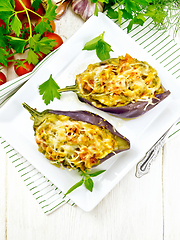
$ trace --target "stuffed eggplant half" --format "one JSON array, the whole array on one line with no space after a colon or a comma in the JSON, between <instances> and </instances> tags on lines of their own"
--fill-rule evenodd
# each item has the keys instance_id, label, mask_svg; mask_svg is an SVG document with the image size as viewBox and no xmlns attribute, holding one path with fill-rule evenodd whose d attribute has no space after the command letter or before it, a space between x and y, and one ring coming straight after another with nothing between
<instances>
[{"instance_id":1,"label":"stuffed eggplant half","mask_svg":"<svg viewBox=\"0 0 180 240\"><path fill-rule=\"evenodd\" d=\"M166 91L163 87L160 79L157 74L157 71L146 62L144 61L139 61L126 53L125 57L121 56L118 58L114 58L97 63L89 65L85 71L76 76L76 84L59 90L60 92L73 91L77 93L78 97L81 101L89 104L96 108L119 117L126 118L132 118L137 117L145 113L154 107L169 95L171 91Z\"/></svg>"},{"instance_id":2,"label":"stuffed eggplant half","mask_svg":"<svg viewBox=\"0 0 180 240\"><path fill-rule=\"evenodd\" d=\"M29 111L34 121L34 125L33 126L35 134L35 140L39 147L39 151L44 154L47 159L57 166L63 166L72 169L79 169L84 171L98 165L112 156L118 153L130 149L130 144L129 140L116 131L110 123L101 117L92 113L85 111L64 111L46 110L42 112L39 112L29 106L25 103L23 103L23 107Z\"/></svg>"}]
</instances>

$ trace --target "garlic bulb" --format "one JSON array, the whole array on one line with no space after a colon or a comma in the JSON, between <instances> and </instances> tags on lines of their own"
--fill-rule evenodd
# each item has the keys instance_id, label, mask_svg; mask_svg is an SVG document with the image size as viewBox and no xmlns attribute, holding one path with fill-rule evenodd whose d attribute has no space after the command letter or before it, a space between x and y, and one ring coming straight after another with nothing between
<instances>
[{"instance_id":1,"label":"garlic bulb","mask_svg":"<svg viewBox=\"0 0 180 240\"><path fill-rule=\"evenodd\" d=\"M85 21L93 15L95 10L95 3L92 3L91 0L72 0L72 2L71 6L73 11L77 14L81 16L84 21L85 19ZM97 6L99 11L102 12L103 10L104 4L100 2L97 2Z\"/></svg>"}]
</instances>

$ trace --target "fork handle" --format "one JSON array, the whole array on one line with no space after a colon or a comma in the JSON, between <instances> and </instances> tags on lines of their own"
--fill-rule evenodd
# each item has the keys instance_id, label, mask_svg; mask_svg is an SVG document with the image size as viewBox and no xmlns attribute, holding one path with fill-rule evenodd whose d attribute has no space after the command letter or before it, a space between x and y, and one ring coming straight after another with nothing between
<instances>
[{"instance_id":1,"label":"fork handle","mask_svg":"<svg viewBox=\"0 0 180 240\"><path fill-rule=\"evenodd\" d=\"M139 178L143 176L149 172L152 161L156 158L159 152L164 145L165 143L165 135L162 140L161 138L160 142L159 140L158 142L155 146L148 151L145 156L136 166L136 171L135 176Z\"/></svg>"}]
</instances>

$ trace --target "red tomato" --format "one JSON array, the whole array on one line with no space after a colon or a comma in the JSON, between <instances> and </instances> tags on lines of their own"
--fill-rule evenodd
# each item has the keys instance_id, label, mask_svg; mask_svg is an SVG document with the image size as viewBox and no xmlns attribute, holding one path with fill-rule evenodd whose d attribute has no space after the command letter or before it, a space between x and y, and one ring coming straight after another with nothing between
<instances>
[{"instance_id":1,"label":"red tomato","mask_svg":"<svg viewBox=\"0 0 180 240\"><path fill-rule=\"evenodd\" d=\"M17 36L14 34L16 33L10 33L9 35L13 37Z\"/></svg>"},{"instance_id":2,"label":"red tomato","mask_svg":"<svg viewBox=\"0 0 180 240\"><path fill-rule=\"evenodd\" d=\"M55 20L51 21L50 25L51 25L53 32L55 32L56 26L54 21Z\"/></svg>"},{"instance_id":3,"label":"red tomato","mask_svg":"<svg viewBox=\"0 0 180 240\"><path fill-rule=\"evenodd\" d=\"M22 22L22 20L23 20L25 15L22 13L18 13L17 15L20 21Z\"/></svg>"},{"instance_id":4,"label":"red tomato","mask_svg":"<svg viewBox=\"0 0 180 240\"><path fill-rule=\"evenodd\" d=\"M22 65L15 64L14 67L14 69L17 75L20 76L21 76L32 71L34 68L35 67L32 63L30 64L26 61L24 60L26 59L22 59L20 60L22 63Z\"/></svg>"},{"instance_id":5,"label":"red tomato","mask_svg":"<svg viewBox=\"0 0 180 240\"><path fill-rule=\"evenodd\" d=\"M61 37L55 33L47 33L45 36L49 39L55 40L56 44L53 48L54 51L56 49L63 44L63 41Z\"/></svg>"},{"instance_id":6,"label":"red tomato","mask_svg":"<svg viewBox=\"0 0 180 240\"><path fill-rule=\"evenodd\" d=\"M0 72L0 85L5 84L3 83L7 82L7 79L4 73Z\"/></svg>"},{"instance_id":7,"label":"red tomato","mask_svg":"<svg viewBox=\"0 0 180 240\"><path fill-rule=\"evenodd\" d=\"M7 68L9 66L14 62L8 61L9 60L13 60L14 59L14 55L13 55L7 58ZM6 49L6 53L7 51L9 56L10 55L13 53L11 49L10 50L7 48ZM1 63L0 65L3 66L5 65Z\"/></svg>"},{"instance_id":8,"label":"red tomato","mask_svg":"<svg viewBox=\"0 0 180 240\"><path fill-rule=\"evenodd\" d=\"M36 53L37 57L38 55L38 60L40 61L47 55L41 52Z\"/></svg>"},{"instance_id":9,"label":"red tomato","mask_svg":"<svg viewBox=\"0 0 180 240\"><path fill-rule=\"evenodd\" d=\"M0 27L3 26L4 26L5 30L6 29L6 25L2 19L0 19Z\"/></svg>"},{"instance_id":10,"label":"red tomato","mask_svg":"<svg viewBox=\"0 0 180 240\"><path fill-rule=\"evenodd\" d=\"M44 14L44 9L42 5L43 4L40 4L38 10L36 10L31 7L31 9L41 16L45 15ZM36 20L40 18L41 19L40 17L35 14L31 12L29 12L30 18Z\"/></svg>"},{"instance_id":11,"label":"red tomato","mask_svg":"<svg viewBox=\"0 0 180 240\"><path fill-rule=\"evenodd\" d=\"M24 9L23 5L18 1L20 0L15 0L15 9L16 11L20 11L24 10ZM30 0L21 0L25 7L29 9L31 8L31 4Z\"/></svg>"}]
</instances>

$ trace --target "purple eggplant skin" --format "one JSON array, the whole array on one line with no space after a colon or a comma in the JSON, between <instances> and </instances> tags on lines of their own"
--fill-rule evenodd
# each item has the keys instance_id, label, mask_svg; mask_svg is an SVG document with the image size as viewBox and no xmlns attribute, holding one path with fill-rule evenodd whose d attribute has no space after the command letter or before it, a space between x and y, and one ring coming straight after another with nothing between
<instances>
[{"instance_id":1,"label":"purple eggplant skin","mask_svg":"<svg viewBox=\"0 0 180 240\"><path fill-rule=\"evenodd\" d=\"M146 101L136 101L138 102L128 104L124 106L114 107L98 107L94 106L91 102L79 95L78 96L79 100L82 102L84 102L100 110L121 118L135 118L140 116L144 114L153 108L159 103L164 100L164 99L170 95L170 91L168 90L161 94L157 94L155 97L157 98L153 98L152 101L153 104L148 104L148 102Z\"/></svg>"},{"instance_id":2,"label":"purple eggplant skin","mask_svg":"<svg viewBox=\"0 0 180 240\"><path fill-rule=\"evenodd\" d=\"M114 155L119 153L130 149L130 142L127 138L122 135L106 120L100 116L96 114L92 113L88 111L82 111L84 110L76 111L67 111L53 110L49 109L42 111L44 112L39 112L32 108L28 105L25 103L22 104L25 109L29 111L29 112L34 119L34 123L33 127L34 131L41 123L45 119L45 115L50 114L60 115L64 115L69 117L74 120L79 121L85 122L90 124L95 125L99 127L103 127L110 131L112 134L122 139L127 143L127 147L125 148L119 148L119 149L112 152L105 156L104 158L100 159L98 165L108 159ZM92 166L95 167L96 167L96 165Z\"/></svg>"}]
</instances>

